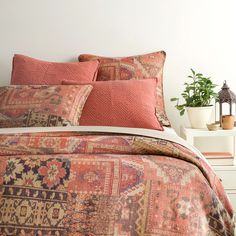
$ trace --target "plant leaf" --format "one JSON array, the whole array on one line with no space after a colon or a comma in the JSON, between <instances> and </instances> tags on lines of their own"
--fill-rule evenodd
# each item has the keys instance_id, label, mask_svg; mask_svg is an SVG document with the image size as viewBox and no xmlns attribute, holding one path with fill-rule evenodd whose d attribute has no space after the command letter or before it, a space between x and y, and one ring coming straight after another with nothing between
<instances>
[{"instance_id":1,"label":"plant leaf","mask_svg":"<svg viewBox=\"0 0 236 236\"><path fill-rule=\"evenodd\" d=\"M192 68L190 69L193 75L195 75L195 72Z\"/></svg>"},{"instance_id":2,"label":"plant leaf","mask_svg":"<svg viewBox=\"0 0 236 236\"><path fill-rule=\"evenodd\" d=\"M179 98L171 98L170 101L175 101L179 100Z\"/></svg>"}]
</instances>

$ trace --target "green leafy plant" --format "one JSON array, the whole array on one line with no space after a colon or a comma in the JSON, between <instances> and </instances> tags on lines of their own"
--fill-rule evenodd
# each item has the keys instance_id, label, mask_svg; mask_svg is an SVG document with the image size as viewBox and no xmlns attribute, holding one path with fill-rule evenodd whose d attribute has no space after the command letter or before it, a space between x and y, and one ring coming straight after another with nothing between
<instances>
[{"instance_id":1,"label":"green leafy plant","mask_svg":"<svg viewBox=\"0 0 236 236\"><path fill-rule=\"evenodd\" d=\"M210 77L205 77L200 73L196 73L192 68L191 70L192 74L187 77L193 80L191 83L184 82L185 88L182 94L181 92L182 96L185 101L184 103L180 104L180 99L175 97L170 99L172 100L170 101L176 101L177 103L175 106L180 113L181 117L185 112L186 107L199 107L210 106L212 100L217 98L217 93L214 92L214 89L217 85L212 82Z\"/></svg>"}]
</instances>

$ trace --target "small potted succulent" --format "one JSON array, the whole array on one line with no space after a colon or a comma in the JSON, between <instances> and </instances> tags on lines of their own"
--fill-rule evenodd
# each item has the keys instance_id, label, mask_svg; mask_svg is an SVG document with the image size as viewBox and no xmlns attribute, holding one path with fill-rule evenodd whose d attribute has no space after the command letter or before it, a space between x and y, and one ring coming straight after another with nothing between
<instances>
[{"instance_id":1,"label":"small potted succulent","mask_svg":"<svg viewBox=\"0 0 236 236\"><path fill-rule=\"evenodd\" d=\"M170 100L178 103L175 106L180 113L181 117L185 112L187 109L189 119L191 124L191 128L206 128L206 125L210 118L212 111L213 106L212 105L212 100L217 98L218 94L213 91L216 86L212 81L210 77L206 77L200 73L196 73L192 68L191 70L192 74L187 77L193 80L191 83L184 82L185 88L181 94L184 100L184 103L180 104L180 99L175 97Z\"/></svg>"}]
</instances>

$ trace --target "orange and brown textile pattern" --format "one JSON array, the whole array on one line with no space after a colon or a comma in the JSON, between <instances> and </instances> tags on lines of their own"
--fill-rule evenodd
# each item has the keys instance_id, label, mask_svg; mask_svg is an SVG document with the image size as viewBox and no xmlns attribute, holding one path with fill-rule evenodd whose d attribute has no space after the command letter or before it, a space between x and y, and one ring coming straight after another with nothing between
<instances>
[{"instance_id":1,"label":"orange and brown textile pattern","mask_svg":"<svg viewBox=\"0 0 236 236\"><path fill-rule=\"evenodd\" d=\"M13 127L42 127L55 126L78 125L79 120L85 103L92 89L92 85L59 85L55 86L45 85L20 85L16 86L10 86L0 87L0 128Z\"/></svg>"},{"instance_id":2,"label":"orange and brown textile pattern","mask_svg":"<svg viewBox=\"0 0 236 236\"><path fill-rule=\"evenodd\" d=\"M151 236L169 235L173 236L206 235L233 235L234 227L232 217L232 208L219 180L205 161L181 145L162 139L147 138L139 136L111 134L80 134L72 132L62 133L50 134L45 133L17 135L0 135L0 235L66 235L70 236L99 235L140 235Z\"/></svg>"},{"instance_id":3,"label":"orange and brown textile pattern","mask_svg":"<svg viewBox=\"0 0 236 236\"><path fill-rule=\"evenodd\" d=\"M114 58L108 57L103 57L95 55L87 54L83 54L79 56L79 61L83 62L87 61L98 60L100 63L98 69L97 81L118 80L142 79L153 78L157 78L156 97L156 115L162 125L166 126L170 126L170 123L167 117L165 110L164 102L163 85L163 70L166 54L164 51L160 51L147 54L127 57Z\"/></svg>"}]
</instances>

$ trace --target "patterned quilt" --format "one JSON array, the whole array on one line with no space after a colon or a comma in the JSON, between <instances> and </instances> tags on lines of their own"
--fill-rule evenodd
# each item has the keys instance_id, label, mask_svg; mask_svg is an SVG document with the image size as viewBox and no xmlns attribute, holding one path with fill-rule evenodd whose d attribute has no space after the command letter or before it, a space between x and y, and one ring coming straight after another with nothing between
<instances>
[{"instance_id":1,"label":"patterned quilt","mask_svg":"<svg viewBox=\"0 0 236 236\"><path fill-rule=\"evenodd\" d=\"M87 133L65 132L58 133L45 133L5 135L0 135L0 235L23 235L92 236L137 236L195 236L216 235L220 236L233 235L234 227L232 217L233 211L219 179L205 161L190 150L179 144L167 140L133 135Z\"/></svg>"}]
</instances>

